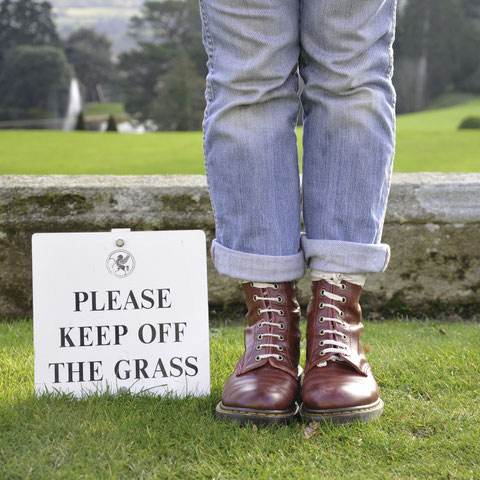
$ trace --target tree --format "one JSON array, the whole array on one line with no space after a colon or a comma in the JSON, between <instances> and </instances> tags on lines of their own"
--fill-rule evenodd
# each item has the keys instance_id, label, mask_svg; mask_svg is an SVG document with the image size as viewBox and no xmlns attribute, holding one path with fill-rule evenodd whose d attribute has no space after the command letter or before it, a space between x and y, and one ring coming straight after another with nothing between
<instances>
[{"instance_id":1,"label":"tree","mask_svg":"<svg viewBox=\"0 0 480 480\"><path fill-rule=\"evenodd\" d=\"M125 107L128 112L135 114L142 120L151 119L163 129L200 129L205 103L204 97L206 68L206 56L202 42L201 20L199 13L198 0L166 0L162 2L146 1L139 16L131 18L130 34L138 43L138 49L122 54L119 59L120 80L125 98Z\"/></svg>"},{"instance_id":2,"label":"tree","mask_svg":"<svg viewBox=\"0 0 480 480\"><path fill-rule=\"evenodd\" d=\"M85 131L86 129L86 124L84 115L83 111L80 111L77 116L76 122L74 130L79 131Z\"/></svg>"},{"instance_id":3,"label":"tree","mask_svg":"<svg viewBox=\"0 0 480 480\"><path fill-rule=\"evenodd\" d=\"M111 57L111 43L106 36L97 34L93 29L87 28L80 28L70 34L65 43L65 48L68 59L74 67L76 76L81 83L86 87L85 98L86 101L94 101L99 100L97 89L98 84L113 82L115 76L115 72Z\"/></svg>"},{"instance_id":4,"label":"tree","mask_svg":"<svg viewBox=\"0 0 480 480\"><path fill-rule=\"evenodd\" d=\"M116 132L118 131L116 122L115 118L111 113L108 118L107 126L106 131L109 132Z\"/></svg>"},{"instance_id":5,"label":"tree","mask_svg":"<svg viewBox=\"0 0 480 480\"><path fill-rule=\"evenodd\" d=\"M199 77L195 70L195 67L193 62L183 50L176 56L170 71L159 79L155 87L156 96L153 104L151 110L152 117L155 121L160 129L165 130L176 130L180 131L189 130L197 130L201 125L205 105L204 90L204 80Z\"/></svg>"},{"instance_id":6,"label":"tree","mask_svg":"<svg viewBox=\"0 0 480 480\"><path fill-rule=\"evenodd\" d=\"M22 45L8 49L6 53L0 79L0 91L2 91L2 105L7 112L9 118L37 118L45 116L48 111L55 116L64 115L67 105L72 72L63 50L57 47L47 45L39 46Z\"/></svg>"},{"instance_id":7,"label":"tree","mask_svg":"<svg viewBox=\"0 0 480 480\"><path fill-rule=\"evenodd\" d=\"M147 0L142 7L140 15L131 18L129 30L129 34L140 45L151 44L155 45L170 44L181 46L189 55L195 64L197 71L201 74L206 74L206 62L205 53L202 43L202 28L199 10L198 0L164 0L163 2Z\"/></svg>"},{"instance_id":8,"label":"tree","mask_svg":"<svg viewBox=\"0 0 480 480\"><path fill-rule=\"evenodd\" d=\"M467 16L480 20L480 2L477 0L461 0L461 3L464 10L467 15Z\"/></svg>"},{"instance_id":9,"label":"tree","mask_svg":"<svg viewBox=\"0 0 480 480\"><path fill-rule=\"evenodd\" d=\"M3 0L0 4L0 70L1 72L3 59L7 50L19 45L51 45L59 47L61 43L57 33L55 25L52 18L52 7L50 3L46 1L39 3L32 0Z\"/></svg>"},{"instance_id":10,"label":"tree","mask_svg":"<svg viewBox=\"0 0 480 480\"><path fill-rule=\"evenodd\" d=\"M160 78L168 72L172 59L175 55L175 51L169 44L163 45L159 45L145 44L141 49L126 53L121 54L119 58L119 84L123 92L125 110L137 116L143 121L151 118L150 113L151 106L156 97L155 86Z\"/></svg>"},{"instance_id":11,"label":"tree","mask_svg":"<svg viewBox=\"0 0 480 480\"><path fill-rule=\"evenodd\" d=\"M480 2L477 0L461 0L462 6L466 16L470 19L473 26L468 32L465 32L468 37L464 41L469 53L462 58L467 57L468 66L467 71L474 70L471 75L466 74L456 79L456 84L459 89L469 92L480 93L480 57L478 54L480 47ZM472 64L476 65L472 69Z\"/></svg>"},{"instance_id":12,"label":"tree","mask_svg":"<svg viewBox=\"0 0 480 480\"><path fill-rule=\"evenodd\" d=\"M426 103L449 88L458 87L465 78L473 74L479 64L478 50L480 46L480 36L476 27L467 16L460 0L416 0L408 2L399 14L395 46L395 68L394 81L398 94L397 109L400 112L418 110L424 107Z\"/></svg>"}]
</instances>

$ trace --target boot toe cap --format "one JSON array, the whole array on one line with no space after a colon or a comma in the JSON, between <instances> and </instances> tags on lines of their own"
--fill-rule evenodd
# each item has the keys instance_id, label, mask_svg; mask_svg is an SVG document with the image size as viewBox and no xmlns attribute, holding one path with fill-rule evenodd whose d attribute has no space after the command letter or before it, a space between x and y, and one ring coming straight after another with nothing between
<instances>
[{"instance_id":1,"label":"boot toe cap","mask_svg":"<svg viewBox=\"0 0 480 480\"><path fill-rule=\"evenodd\" d=\"M283 411L291 409L295 402L298 389L298 382L291 375L273 368L265 366L257 371L252 371L245 375L232 375L227 382L222 393L222 402L225 407L236 408L243 408L255 410L262 410Z\"/></svg>"},{"instance_id":2,"label":"boot toe cap","mask_svg":"<svg viewBox=\"0 0 480 480\"><path fill-rule=\"evenodd\" d=\"M345 371L340 375L328 372L319 372L312 369L306 377L302 386L302 400L305 407L311 410L324 410L346 408L351 408L370 405L376 402L379 397L378 387L374 378L370 373L368 376L363 376L353 371L349 372ZM329 367L314 367L322 370Z\"/></svg>"}]
</instances>

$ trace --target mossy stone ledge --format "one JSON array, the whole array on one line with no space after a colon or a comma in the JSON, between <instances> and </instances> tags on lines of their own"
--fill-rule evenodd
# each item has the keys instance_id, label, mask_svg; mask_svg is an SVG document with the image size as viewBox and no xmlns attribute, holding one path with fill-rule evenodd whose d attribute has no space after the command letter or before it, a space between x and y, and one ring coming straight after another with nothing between
<instances>
[{"instance_id":1,"label":"mossy stone ledge","mask_svg":"<svg viewBox=\"0 0 480 480\"><path fill-rule=\"evenodd\" d=\"M32 315L31 236L37 232L63 232L108 231L112 228L126 227L137 230L203 229L207 236L207 250L214 236L215 225L205 177L201 175L101 176L79 175L22 176L6 175L0 177L0 316L5 317L23 317ZM394 174L391 188L382 241L391 245L392 255L387 272L369 276L362 299L365 316L378 316L378 312L402 313L418 317L426 313L460 312L460 317L480 313L480 174L419 173L415 174ZM217 312L241 307L243 300L238 281L218 274L215 270L208 251L209 302ZM311 293L307 275L298 284L300 302L305 306Z\"/></svg>"}]
</instances>

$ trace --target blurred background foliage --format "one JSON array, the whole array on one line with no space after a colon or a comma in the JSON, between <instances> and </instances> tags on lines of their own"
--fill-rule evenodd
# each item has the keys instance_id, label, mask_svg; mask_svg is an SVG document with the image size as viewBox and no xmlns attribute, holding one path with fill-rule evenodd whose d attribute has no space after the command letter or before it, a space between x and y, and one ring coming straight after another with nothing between
<instances>
[{"instance_id":1,"label":"blurred background foliage","mask_svg":"<svg viewBox=\"0 0 480 480\"><path fill-rule=\"evenodd\" d=\"M60 35L58 31L58 12L65 12L65 0L40 1L28 0L0 0L0 121L58 117L66 115L72 77L79 81L83 108L88 103L122 104L122 113L138 122L151 122L152 130L200 130L205 106L206 56L202 41L202 29L198 0L179 0L147 1L138 4L125 3L134 13L127 22L129 46L122 51L114 51L110 37L92 27L79 24ZM397 92L397 113L415 112L426 108L445 93L480 94L480 0L399 0L397 14L397 29L394 50L395 55L394 82ZM101 3L104 8L113 3L118 11L119 0L107 0ZM90 3L86 0L82 4L86 9Z\"/></svg>"}]
</instances>

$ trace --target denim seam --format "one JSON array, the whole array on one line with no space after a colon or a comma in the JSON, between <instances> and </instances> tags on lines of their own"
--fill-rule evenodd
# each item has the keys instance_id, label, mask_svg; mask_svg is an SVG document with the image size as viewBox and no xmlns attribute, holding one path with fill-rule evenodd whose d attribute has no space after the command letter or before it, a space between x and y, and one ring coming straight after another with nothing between
<instances>
[{"instance_id":1,"label":"denim seam","mask_svg":"<svg viewBox=\"0 0 480 480\"><path fill-rule=\"evenodd\" d=\"M394 51L393 46L396 36L397 13L398 5L398 0L394 0L392 8L392 31L390 39L390 48L391 62L390 79L392 82L394 71ZM391 104L394 111L396 107L396 92L394 88L392 100ZM395 141L395 135L394 138Z\"/></svg>"},{"instance_id":2,"label":"denim seam","mask_svg":"<svg viewBox=\"0 0 480 480\"><path fill-rule=\"evenodd\" d=\"M392 96L390 100L390 105L393 112L395 112L396 94L392 81L394 66L394 55L393 44L395 39L397 6L398 0L393 0L390 14L390 18L392 19L391 27L389 35L389 68L387 72L387 77L392 84ZM388 200L391 188L391 179L396 147L396 122L395 113L393 113L393 152L390 164L389 177L385 204L380 223L379 241L382 238L383 231L387 208ZM384 267L382 271L383 273L386 269L390 260L391 254L390 250L388 250Z\"/></svg>"},{"instance_id":3,"label":"denim seam","mask_svg":"<svg viewBox=\"0 0 480 480\"><path fill-rule=\"evenodd\" d=\"M205 34L207 41L207 55L208 55L211 68L210 71L210 78L214 71L214 46L213 37L210 29L206 7L205 0L199 0L200 7L205 30ZM206 80L207 92L207 107L205 117L207 117L209 112L210 103L213 99L213 87L210 80Z\"/></svg>"},{"instance_id":4,"label":"denim seam","mask_svg":"<svg viewBox=\"0 0 480 480\"><path fill-rule=\"evenodd\" d=\"M389 18L391 19L390 29L388 33L388 39L389 47L388 45L389 60L387 69L386 74L387 78L393 78L394 59L394 55L393 44L395 37L396 22L397 0L393 0L391 4L391 9Z\"/></svg>"},{"instance_id":5,"label":"denim seam","mask_svg":"<svg viewBox=\"0 0 480 480\"><path fill-rule=\"evenodd\" d=\"M210 181L208 173L207 154L205 131L205 124L210 112L210 106L213 99L213 86L211 81L211 77L215 70L214 51L214 43L209 24L207 10L205 0L199 0L200 8L205 31L205 35L207 42L207 50L208 60L210 64L209 75L206 81L206 105L202 127L203 133L203 142L204 161L205 173L207 184L210 190ZM213 199L211 199L211 204L215 227L215 231L218 223Z\"/></svg>"}]
</instances>

